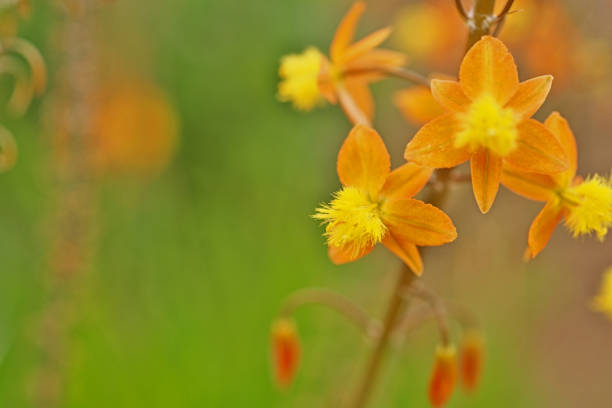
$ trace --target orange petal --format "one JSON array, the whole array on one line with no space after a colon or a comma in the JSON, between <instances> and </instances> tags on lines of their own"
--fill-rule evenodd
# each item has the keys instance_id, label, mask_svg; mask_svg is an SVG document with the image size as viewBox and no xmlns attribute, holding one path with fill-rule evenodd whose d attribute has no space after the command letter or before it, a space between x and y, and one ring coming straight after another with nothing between
<instances>
[{"instance_id":1,"label":"orange petal","mask_svg":"<svg viewBox=\"0 0 612 408\"><path fill-rule=\"evenodd\" d=\"M528 119L521 122L517 125L518 136L517 141L517 148L507 156L504 159L513 166L527 172L550 174L559 173L568 169L568 161L565 153L560 144L555 137L545 126L533 119Z\"/></svg>"},{"instance_id":2,"label":"orange petal","mask_svg":"<svg viewBox=\"0 0 612 408\"><path fill-rule=\"evenodd\" d=\"M375 106L372 95L367 83L359 80L352 80L350 81L345 81L345 87L348 93L351 95L357 106L364 114L370 122L374 115Z\"/></svg>"},{"instance_id":3,"label":"orange petal","mask_svg":"<svg viewBox=\"0 0 612 408\"><path fill-rule=\"evenodd\" d=\"M342 56L354 37L356 26L366 7L364 1L359 1L355 3L343 18L335 34L330 47L330 55L333 62L336 63L342 59Z\"/></svg>"},{"instance_id":4,"label":"orange petal","mask_svg":"<svg viewBox=\"0 0 612 408\"><path fill-rule=\"evenodd\" d=\"M354 60L363 56L367 53L371 51L387 39L391 33L391 28L386 27L378 30L372 33L348 47L337 62L339 64L346 64L353 60Z\"/></svg>"},{"instance_id":5,"label":"orange petal","mask_svg":"<svg viewBox=\"0 0 612 408\"><path fill-rule=\"evenodd\" d=\"M558 112L554 112L549 115L544 124L558 140L568 159L569 167L562 175L567 178L567 181L572 180L576 174L577 164L577 150L575 137L566 119L561 116Z\"/></svg>"},{"instance_id":6,"label":"orange petal","mask_svg":"<svg viewBox=\"0 0 612 408\"><path fill-rule=\"evenodd\" d=\"M461 130L461 123L455 118L454 114L446 114L431 121L422 127L408 144L404 154L405 159L427 167L438 168L444 168L453 167L468 160L470 156L469 150L462 148L457 148L454 146L455 134Z\"/></svg>"},{"instance_id":7,"label":"orange petal","mask_svg":"<svg viewBox=\"0 0 612 408\"><path fill-rule=\"evenodd\" d=\"M522 119L530 118L543 104L551 88L553 77L550 75L543 75L523 82L519 84L517 91L507 103L506 107L511 109Z\"/></svg>"},{"instance_id":8,"label":"orange petal","mask_svg":"<svg viewBox=\"0 0 612 408\"><path fill-rule=\"evenodd\" d=\"M491 207L498 191L502 170L503 159L486 149L480 149L471 157L471 177L474 195L478 205L483 214L487 213Z\"/></svg>"},{"instance_id":9,"label":"orange petal","mask_svg":"<svg viewBox=\"0 0 612 408\"><path fill-rule=\"evenodd\" d=\"M325 99L326 99L332 104L336 104L338 99L336 93L335 80L334 82L332 71L332 67L330 62L325 56L321 56L321 64L320 71L318 77L318 84L319 90Z\"/></svg>"},{"instance_id":10,"label":"orange petal","mask_svg":"<svg viewBox=\"0 0 612 408\"><path fill-rule=\"evenodd\" d=\"M517 68L513 58L504 44L499 40L490 36L483 36L466 54L461 64L459 76L461 85L466 95L473 100L485 93L491 94L500 105L504 105L514 94L519 86Z\"/></svg>"},{"instance_id":11,"label":"orange petal","mask_svg":"<svg viewBox=\"0 0 612 408\"><path fill-rule=\"evenodd\" d=\"M400 242L410 242L420 246L438 246L453 241L457 235L455 227L449 217L441 210L433 206L414 199L401 199L389 198L382 206L382 218L389 229L390 233Z\"/></svg>"},{"instance_id":12,"label":"orange petal","mask_svg":"<svg viewBox=\"0 0 612 408\"><path fill-rule=\"evenodd\" d=\"M556 182L551 176L542 174L524 172L506 164L503 168L501 179L501 183L506 187L515 193L532 200L539 201L547 201L555 196L554 192L558 187Z\"/></svg>"},{"instance_id":13,"label":"orange petal","mask_svg":"<svg viewBox=\"0 0 612 408\"><path fill-rule=\"evenodd\" d=\"M532 223L529 231L528 240L528 246L527 255L533 258L545 248L562 216L562 211L555 205L549 202L548 202Z\"/></svg>"},{"instance_id":14,"label":"orange petal","mask_svg":"<svg viewBox=\"0 0 612 408\"><path fill-rule=\"evenodd\" d=\"M388 249L402 260L417 276L421 276L423 271L423 264L417 247L413 243L399 240L395 238L392 234L388 233L385 237L382 242Z\"/></svg>"},{"instance_id":15,"label":"orange petal","mask_svg":"<svg viewBox=\"0 0 612 408\"><path fill-rule=\"evenodd\" d=\"M353 128L344 142L338 154L337 169L341 183L345 186L353 186L367 191L374 197L376 197L384 184L387 177L390 171L390 160L389 155L382 139L376 131L364 125L358 125Z\"/></svg>"},{"instance_id":16,"label":"orange petal","mask_svg":"<svg viewBox=\"0 0 612 408\"><path fill-rule=\"evenodd\" d=\"M385 49L374 49L351 61L348 69L353 70L360 69L358 68L385 67L396 68L405 65L408 61L408 57L403 53Z\"/></svg>"},{"instance_id":17,"label":"orange petal","mask_svg":"<svg viewBox=\"0 0 612 408\"><path fill-rule=\"evenodd\" d=\"M432 79L431 84L431 91L433 96L438 103L451 112L465 112L469 107L471 101L465 94L461 86L458 82L449 80Z\"/></svg>"},{"instance_id":18,"label":"orange petal","mask_svg":"<svg viewBox=\"0 0 612 408\"><path fill-rule=\"evenodd\" d=\"M427 183L430 178L433 171L431 168L424 167L411 163L407 163L390 172L380 194L389 198L410 198L418 193Z\"/></svg>"},{"instance_id":19,"label":"orange petal","mask_svg":"<svg viewBox=\"0 0 612 408\"><path fill-rule=\"evenodd\" d=\"M328 249L328 255L331 260L335 264L339 265L355 261L368 254L373 250L374 246L365 247L358 251L356 251L351 247L338 247L330 246Z\"/></svg>"},{"instance_id":20,"label":"orange petal","mask_svg":"<svg viewBox=\"0 0 612 408\"><path fill-rule=\"evenodd\" d=\"M445 110L440 105L433 97L430 90L423 86L417 86L399 91L395 95L394 102L407 121L420 125L422 125L444 114Z\"/></svg>"}]
</instances>

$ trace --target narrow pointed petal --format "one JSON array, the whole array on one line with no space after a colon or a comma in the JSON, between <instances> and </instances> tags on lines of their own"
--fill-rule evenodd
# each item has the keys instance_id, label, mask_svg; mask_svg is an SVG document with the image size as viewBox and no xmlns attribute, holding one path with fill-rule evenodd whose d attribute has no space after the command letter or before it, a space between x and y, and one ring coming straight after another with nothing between
<instances>
[{"instance_id":1,"label":"narrow pointed petal","mask_svg":"<svg viewBox=\"0 0 612 408\"><path fill-rule=\"evenodd\" d=\"M455 136L461 129L461 125L454 114L448 114L437 118L426 124L422 127L408 144L404 154L405 159L424 166L435 168L444 168L453 167L466 161L470 158L470 154L468 150L464 148L456 148L454 144L455 140Z\"/></svg>"},{"instance_id":2,"label":"narrow pointed petal","mask_svg":"<svg viewBox=\"0 0 612 408\"><path fill-rule=\"evenodd\" d=\"M529 118L538 111L546 99L551 88L553 77L550 75L543 75L520 83L517 91L506 105L506 108L512 109L519 118L524 119Z\"/></svg>"},{"instance_id":3,"label":"narrow pointed petal","mask_svg":"<svg viewBox=\"0 0 612 408\"><path fill-rule=\"evenodd\" d=\"M446 113L445 109L434 99L429 88L422 86L417 86L399 91L395 94L394 102L407 121L418 125L422 125Z\"/></svg>"},{"instance_id":4,"label":"narrow pointed petal","mask_svg":"<svg viewBox=\"0 0 612 408\"><path fill-rule=\"evenodd\" d=\"M350 63L350 69L352 70L362 68L382 67L395 68L404 66L408 61L408 57L403 53L385 49L374 49L369 51L365 54L357 58L353 59Z\"/></svg>"},{"instance_id":5,"label":"narrow pointed petal","mask_svg":"<svg viewBox=\"0 0 612 408\"><path fill-rule=\"evenodd\" d=\"M562 212L559 207L549 202L548 202L534 220L530 228L528 238L528 247L527 254L530 258L534 258L544 249L551 237L562 216Z\"/></svg>"},{"instance_id":6,"label":"narrow pointed petal","mask_svg":"<svg viewBox=\"0 0 612 408\"><path fill-rule=\"evenodd\" d=\"M433 206L414 199L389 199L382 205L382 217L390 232L396 239L402 242L411 242L419 246L438 246L453 241L457 235L455 227L449 217L441 210Z\"/></svg>"},{"instance_id":7,"label":"narrow pointed petal","mask_svg":"<svg viewBox=\"0 0 612 408\"><path fill-rule=\"evenodd\" d=\"M474 195L480 209L483 214L487 213L490 209L494 201L499 188L499 184L502 171L503 159L486 149L480 149L471 157L471 176Z\"/></svg>"},{"instance_id":8,"label":"narrow pointed petal","mask_svg":"<svg viewBox=\"0 0 612 408\"><path fill-rule=\"evenodd\" d=\"M370 122L374 118L375 106L373 98L370 90L368 84L360 80L353 80L351 81L346 81L345 85L347 92L351 95L357 106L364 114Z\"/></svg>"},{"instance_id":9,"label":"narrow pointed petal","mask_svg":"<svg viewBox=\"0 0 612 408\"><path fill-rule=\"evenodd\" d=\"M330 47L330 55L333 62L336 63L341 59L343 54L353 39L357 24L366 7L365 2L359 1L355 3L343 18L335 34Z\"/></svg>"},{"instance_id":10,"label":"narrow pointed petal","mask_svg":"<svg viewBox=\"0 0 612 408\"><path fill-rule=\"evenodd\" d=\"M465 94L460 84L455 81L447 80L433 79L431 82L431 91L434 98L438 103L449 111L454 112L466 112L472 101Z\"/></svg>"},{"instance_id":11,"label":"narrow pointed petal","mask_svg":"<svg viewBox=\"0 0 612 408\"><path fill-rule=\"evenodd\" d=\"M401 259L417 276L421 276L423 271L423 264L417 247L413 243L402 241L397 239L391 234L387 234L382 243L393 253Z\"/></svg>"},{"instance_id":12,"label":"narrow pointed petal","mask_svg":"<svg viewBox=\"0 0 612 408\"><path fill-rule=\"evenodd\" d=\"M532 172L544 174L553 174L562 172L568 169L568 159L560 144L555 137L545 126L533 119L528 119L521 122L517 125L518 136L517 141L517 148L507 156L504 159L512 166L527 172Z\"/></svg>"},{"instance_id":13,"label":"narrow pointed petal","mask_svg":"<svg viewBox=\"0 0 612 408\"><path fill-rule=\"evenodd\" d=\"M374 130L364 125L357 125L352 129L341 148L338 155L337 170L341 183L345 186L352 186L369 192L372 196L376 196L384 184L390 171L390 158L384 143L378 133Z\"/></svg>"},{"instance_id":14,"label":"narrow pointed petal","mask_svg":"<svg viewBox=\"0 0 612 408\"><path fill-rule=\"evenodd\" d=\"M341 64L347 64L354 60L363 56L384 42L388 38L391 33L391 28L388 27L380 29L349 46L342 55L338 63Z\"/></svg>"},{"instance_id":15,"label":"narrow pointed petal","mask_svg":"<svg viewBox=\"0 0 612 408\"><path fill-rule=\"evenodd\" d=\"M339 265L355 261L361 258L369 253L373 250L374 246L370 246L363 248L359 251L355 251L352 247L338 247L330 246L328 249L328 255L334 264Z\"/></svg>"},{"instance_id":16,"label":"narrow pointed petal","mask_svg":"<svg viewBox=\"0 0 612 408\"><path fill-rule=\"evenodd\" d=\"M461 64L459 76L461 85L466 95L473 100L486 93L491 94L500 105L505 105L517 90L519 82L517 68L512 56L504 44L499 40L490 36L483 36L466 54Z\"/></svg>"},{"instance_id":17,"label":"narrow pointed petal","mask_svg":"<svg viewBox=\"0 0 612 408\"><path fill-rule=\"evenodd\" d=\"M421 166L411 163L406 163L390 173L381 191L381 195L390 198L395 198L399 199L404 198L410 198L417 194L427 183L431 176L433 169Z\"/></svg>"},{"instance_id":18,"label":"narrow pointed petal","mask_svg":"<svg viewBox=\"0 0 612 408\"><path fill-rule=\"evenodd\" d=\"M575 137L566 119L557 112L554 112L549 115L544 124L558 140L568 159L568 168L564 173L564 175L568 181L573 179L576 173L577 165L577 149Z\"/></svg>"},{"instance_id":19,"label":"narrow pointed petal","mask_svg":"<svg viewBox=\"0 0 612 408\"><path fill-rule=\"evenodd\" d=\"M532 200L539 201L547 201L554 198L555 192L558 186L553 177L548 175L524 172L509 165L505 164L502 171L501 182L504 186L515 193Z\"/></svg>"}]
</instances>

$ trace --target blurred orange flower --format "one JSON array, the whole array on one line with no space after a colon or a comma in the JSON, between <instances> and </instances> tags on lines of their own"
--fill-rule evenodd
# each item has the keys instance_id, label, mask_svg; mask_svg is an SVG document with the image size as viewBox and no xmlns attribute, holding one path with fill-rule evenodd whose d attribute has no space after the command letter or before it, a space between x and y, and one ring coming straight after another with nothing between
<instances>
[{"instance_id":1,"label":"blurred orange flower","mask_svg":"<svg viewBox=\"0 0 612 408\"><path fill-rule=\"evenodd\" d=\"M291 384L298 368L300 357L300 346L296 328L292 320L284 318L276 320L272 328L271 337L275 381L279 387L286 387Z\"/></svg>"},{"instance_id":2,"label":"blurred orange flower","mask_svg":"<svg viewBox=\"0 0 612 408\"><path fill-rule=\"evenodd\" d=\"M326 233L329 249L329 255L333 262L340 264L353 261L369 253L379 241L401 259L419 276L422 272L423 267L417 246L437 246L453 241L457 235L453 223L445 213L433 206L412 198L427 182L431 174L431 169L408 163L390 172L390 158L382 139L375 130L363 125L356 125L349 134L338 154L337 170L343 189L336 193L330 204L321 206L313 217L327 224Z\"/></svg>"},{"instance_id":3,"label":"blurred orange flower","mask_svg":"<svg viewBox=\"0 0 612 408\"><path fill-rule=\"evenodd\" d=\"M363 0L355 3L342 20L331 43L329 59L313 47L306 49L304 53L286 56L282 59L279 73L282 79L279 85L279 98L283 101L292 101L295 107L302 110L309 110L318 104L321 96L333 104L339 103L351 121L357 123L371 120L374 114L374 105L368 84L382 78L386 69L393 69L403 66L407 60L404 54L390 50L378 49L379 45L387 39L391 31L388 27L381 29L354 43L353 39L357 24L366 7Z\"/></svg>"},{"instance_id":4,"label":"blurred orange flower","mask_svg":"<svg viewBox=\"0 0 612 408\"><path fill-rule=\"evenodd\" d=\"M94 115L94 129L93 136L94 160L98 169L104 173L129 173L137 175L152 175L160 172L167 167L173 156L177 145L179 124L177 114L162 91L153 84L139 80L114 80L107 83L102 89L99 99L99 104Z\"/></svg>"},{"instance_id":5,"label":"blurred orange flower","mask_svg":"<svg viewBox=\"0 0 612 408\"><path fill-rule=\"evenodd\" d=\"M420 165L436 168L453 167L471 159L471 172L473 191L480 210L485 213L490 209L497 193L502 170L502 164L506 162L526 171L550 174L567 170L567 160L564 152L556 138L540 123L530 118L543 103L550 89L552 77L548 75L538 77L519 83L517 69L512 56L502 42L486 35L467 52L460 67L459 82L446 80L432 80L431 88L433 96L449 112L424 125L408 144L405 151L405 159Z\"/></svg>"},{"instance_id":6,"label":"blurred orange flower","mask_svg":"<svg viewBox=\"0 0 612 408\"><path fill-rule=\"evenodd\" d=\"M454 346L441 346L437 348L433 370L429 385L429 398L430 402L433 407L441 407L445 405L451 397L456 385L458 374L456 352Z\"/></svg>"},{"instance_id":7,"label":"blurred orange flower","mask_svg":"<svg viewBox=\"0 0 612 408\"><path fill-rule=\"evenodd\" d=\"M600 240L604 238L612 224L612 180L608 180L596 175L584 181L576 175L577 165L577 154L575 138L566 120L558 113L554 112L547 118L545 125L559 141L569 159L569 166L567 170L561 173L553 175L546 175L527 172L516 168L510 163L504 163L501 181L507 188L529 199L546 202L545 206L532 223L529 231L526 257L533 258L544 249L559 221L564 217L566 225L573 233L574 237L595 232Z\"/></svg>"}]
</instances>

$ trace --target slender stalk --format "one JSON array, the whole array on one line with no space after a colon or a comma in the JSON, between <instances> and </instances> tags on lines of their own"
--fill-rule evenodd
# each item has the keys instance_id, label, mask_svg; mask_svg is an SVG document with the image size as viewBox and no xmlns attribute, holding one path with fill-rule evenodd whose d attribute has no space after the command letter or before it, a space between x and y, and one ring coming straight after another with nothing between
<instances>
[{"instance_id":1,"label":"slender stalk","mask_svg":"<svg viewBox=\"0 0 612 408\"><path fill-rule=\"evenodd\" d=\"M365 74L378 73L397 78L411 82L417 85L422 85L428 87L430 86L430 80L425 76L417 72L411 70L399 68L393 68L381 66L366 66L347 70L342 72L343 77L346 78L352 76L357 76Z\"/></svg>"},{"instance_id":2,"label":"slender stalk","mask_svg":"<svg viewBox=\"0 0 612 408\"><path fill-rule=\"evenodd\" d=\"M310 288L296 291L287 297L280 311L279 315L283 317L287 317L291 315L300 307L306 305L318 305L327 307L339 313L360 328L367 337L376 339L380 331L380 322L372 318L361 308L345 297L328 289L318 288Z\"/></svg>"},{"instance_id":3,"label":"slender stalk","mask_svg":"<svg viewBox=\"0 0 612 408\"><path fill-rule=\"evenodd\" d=\"M351 402L350 407L355 408L361 408L366 406L372 390L376 382L385 353L392 333L404 309L405 301L404 293L410 286L416 278L414 274L406 265L402 265L397 282L390 299L383 325L382 332L375 345L374 349L368 362L361 382L353 401Z\"/></svg>"}]
</instances>

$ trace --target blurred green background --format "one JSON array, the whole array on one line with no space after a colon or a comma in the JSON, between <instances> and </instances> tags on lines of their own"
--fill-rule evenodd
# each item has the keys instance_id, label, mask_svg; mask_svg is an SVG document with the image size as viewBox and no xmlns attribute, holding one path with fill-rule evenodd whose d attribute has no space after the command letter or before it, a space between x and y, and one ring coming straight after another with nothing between
<instances>
[{"instance_id":1,"label":"blurred green background","mask_svg":"<svg viewBox=\"0 0 612 408\"><path fill-rule=\"evenodd\" d=\"M274 387L269 368L269 327L284 297L295 289L312 286L333 288L380 315L400 263L382 249L354 264L338 267L328 261L320 227L308 215L338 187L334 157L350 127L336 106L301 115L275 99L279 57L313 44L325 50L337 23L351 2L322 0L214 1L177 0L156 2L119 0L101 3L95 17L100 44L122 55L121 64L145 72L166 92L181 121L181 140L175 159L161 175L144 179L125 175L93 180L95 248L82 274L75 278L58 319L69 316L57 376L61 407L333 407L350 392L369 348L362 336L337 316L319 308L302 309L296 314L304 358L294 386L282 393ZM481 315L487 336L486 373L479 391L470 397L458 390L448 407L552 407L607 406L612 400L609 379L612 373L612 323L590 312L588 305L604 268L612 263L610 244L597 244L594 240L572 241L561 227L545 253L529 265L521 261L528 226L540 207L503 191L489 216L479 216L468 188L460 187L447 207L461 235L457 242L427 253L425 280L437 292L467 304ZM53 163L47 128L41 119L46 101L44 95L22 119L12 119L3 113L3 122L14 132L21 151L18 165L0 179L0 407L36 407L37 373L49 361L40 344L58 332L40 324L55 296L49 289L49 253L55 233L52 221L57 191L51 178ZM423 327L392 353L372 407L428 406L425 392L436 343L434 326ZM583 172L608 171L610 164L609 104L584 106L589 94L567 93L542 110L565 109L576 124ZM67 17L46 1L34 1L31 19L21 22L20 35L39 47L48 62L52 90L61 60L56 48ZM395 166L401 163L401 150L416 128L405 123L389 102L393 91L404 85L392 81L376 87L379 129L389 146ZM404 2L371 2L360 32L387 24ZM580 21L606 18L593 12Z\"/></svg>"}]
</instances>

